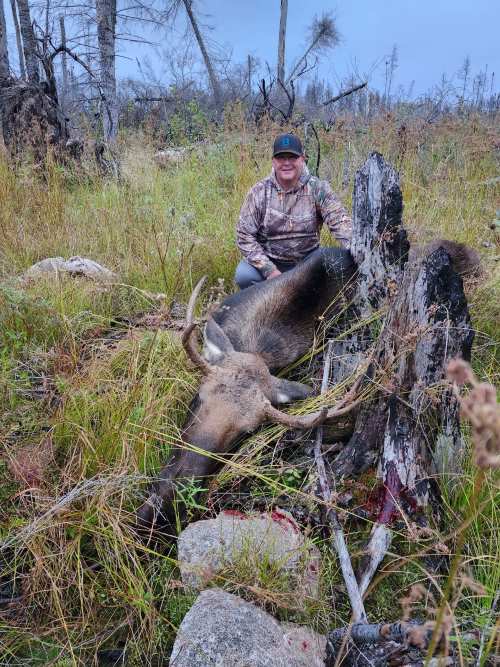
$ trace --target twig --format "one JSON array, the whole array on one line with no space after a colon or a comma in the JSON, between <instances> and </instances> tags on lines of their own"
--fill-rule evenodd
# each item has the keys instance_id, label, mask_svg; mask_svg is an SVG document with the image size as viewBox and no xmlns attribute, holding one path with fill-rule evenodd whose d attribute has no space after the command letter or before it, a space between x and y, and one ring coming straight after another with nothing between
<instances>
[{"instance_id":1,"label":"twig","mask_svg":"<svg viewBox=\"0 0 500 667\"><path fill-rule=\"evenodd\" d=\"M327 512L326 517L332 527L335 546L338 555L343 576L353 612L353 617L356 623L368 623L362 599L354 573L350 557L345 540L344 534L335 510L331 507ZM321 448L322 444L323 430L321 425L317 430L314 454L320 482L321 494L326 504L331 503L332 493L329 486L326 474L326 470ZM333 347L330 340L325 357L321 390L322 395L326 392L328 385Z\"/></svg>"},{"instance_id":2,"label":"twig","mask_svg":"<svg viewBox=\"0 0 500 667\"><path fill-rule=\"evenodd\" d=\"M374 575L385 556L392 542L392 532L385 524L377 523L373 527L369 543L366 550L369 556L369 561L360 579L359 588L361 595L364 595Z\"/></svg>"},{"instance_id":3,"label":"twig","mask_svg":"<svg viewBox=\"0 0 500 667\"><path fill-rule=\"evenodd\" d=\"M365 85L369 82L365 81L365 82L352 88L347 90L340 93L336 96L322 103L325 106L334 103L347 96L367 86Z\"/></svg>"}]
</instances>

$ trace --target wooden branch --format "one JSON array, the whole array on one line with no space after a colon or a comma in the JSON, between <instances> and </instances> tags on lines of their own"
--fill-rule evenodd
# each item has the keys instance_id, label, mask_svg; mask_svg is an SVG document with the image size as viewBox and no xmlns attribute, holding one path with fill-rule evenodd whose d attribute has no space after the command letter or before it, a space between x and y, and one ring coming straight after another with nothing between
<instances>
[{"instance_id":1,"label":"wooden branch","mask_svg":"<svg viewBox=\"0 0 500 667\"><path fill-rule=\"evenodd\" d=\"M367 619L361 595L358 586L345 540L344 534L335 509L329 508L326 515L332 529L335 546L339 559L340 565L353 613L353 617L356 623L366 623ZM327 477L325 465L322 453L322 440L323 430L320 425L317 430L314 452L316 465L318 472L322 497L325 503L331 503L332 496ZM333 346L330 341L325 356L321 392L325 393L328 386Z\"/></svg>"},{"instance_id":2,"label":"wooden branch","mask_svg":"<svg viewBox=\"0 0 500 667\"><path fill-rule=\"evenodd\" d=\"M384 524L377 523L373 527L369 543L366 549L368 556L368 561L362 574L359 581L359 586L360 594L364 596L372 579L380 564L383 560L392 542L392 531Z\"/></svg>"},{"instance_id":3,"label":"wooden branch","mask_svg":"<svg viewBox=\"0 0 500 667\"><path fill-rule=\"evenodd\" d=\"M362 89L367 86L367 80L365 82L352 88L342 92L336 96L322 103L325 106L336 102L343 98L352 94L357 91Z\"/></svg>"},{"instance_id":4,"label":"wooden branch","mask_svg":"<svg viewBox=\"0 0 500 667\"><path fill-rule=\"evenodd\" d=\"M315 173L316 176L319 177L319 171L321 155L321 149L319 137L316 129L313 123L310 123L311 128L315 137L317 144L317 155Z\"/></svg>"}]
</instances>

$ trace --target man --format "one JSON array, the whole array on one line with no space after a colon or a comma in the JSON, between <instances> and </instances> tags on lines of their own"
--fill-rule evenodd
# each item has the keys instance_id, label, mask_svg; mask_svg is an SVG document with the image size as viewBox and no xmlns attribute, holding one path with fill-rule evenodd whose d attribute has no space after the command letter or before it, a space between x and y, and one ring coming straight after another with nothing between
<instances>
[{"instance_id":1,"label":"man","mask_svg":"<svg viewBox=\"0 0 500 667\"><path fill-rule=\"evenodd\" d=\"M326 223L330 231L343 247L349 248L352 230L352 220L333 192L329 184L311 175L305 163L302 144L294 134L281 134L275 139L273 147L272 172L269 176L256 184L248 193L241 210L237 228L237 245L244 258L236 268L235 281L241 289L263 280L275 278L307 257L318 248L322 224Z\"/></svg>"}]
</instances>

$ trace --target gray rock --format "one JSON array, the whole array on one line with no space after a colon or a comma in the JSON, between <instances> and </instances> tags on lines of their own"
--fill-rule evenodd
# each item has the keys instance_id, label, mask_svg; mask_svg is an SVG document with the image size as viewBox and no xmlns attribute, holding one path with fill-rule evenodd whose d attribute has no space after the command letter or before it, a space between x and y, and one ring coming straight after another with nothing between
<instances>
[{"instance_id":1,"label":"gray rock","mask_svg":"<svg viewBox=\"0 0 500 667\"><path fill-rule=\"evenodd\" d=\"M326 638L305 627L288 624L281 624L269 614L252 604L219 589L210 589L201 593L181 623L169 662L170 667L324 667L326 655Z\"/></svg>"},{"instance_id":2,"label":"gray rock","mask_svg":"<svg viewBox=\"0 0 500 667\"><path fill-rule=\"evenodd\" d=\"M159 168L164 169L170 166L175 166L180 164L189 156L191 148L187 147L177 147L175 148L168 148L157 151L154 156L154 161Z\"/></svg>"},{"instance_id":3,"label":"gray rock","mask_svg":"<svg viewBox=\"0 0 500 667\"><path fill-rule=\"evenodd\" d=\"M298 525L290 514L279 508L270 513L255 514L249 515L234 511L223 511L214 519L200 521L190 524L178 537L178 558L183 584L197 591L203 589L212 578L225 569L243 561L248 573L255 569L257 580L261 562L265 561L293 579L293 588L297 595L318 597L320 557L317 548L304 537Z\"/></svg>"},{"instance_id":4,"label":"gray rock","mask_svg":"<svg viewBox=\"0 0 500 667\"><path fill-rule=\"evenodd\" d=\"M93 260L75 255L67 260L61 257L47 258L36 263L27 270L24 274L24 278L31 279L36 279L45 276L55 276L61 273L66 273L72 276L82 276L100 282L111 282L117 280L117 275Z\"/></svg>"}]
</instances>

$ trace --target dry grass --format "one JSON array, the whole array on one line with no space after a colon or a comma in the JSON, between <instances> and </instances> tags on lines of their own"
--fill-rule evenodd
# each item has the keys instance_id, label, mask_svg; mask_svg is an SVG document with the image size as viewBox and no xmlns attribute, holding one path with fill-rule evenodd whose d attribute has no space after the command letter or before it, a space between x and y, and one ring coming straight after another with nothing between
<instances>
[{"instance_id":1,"label":"dry grass","mask_svg":"<svg viewBox=\"0 0 500 667\"><path fill-rule=\"evenodd\" d=\"M199 152L193 152L185 163L162 172L155 166L149 137L139 134L122 138L123 180L118 183L99 179L90 163L73 170L52 164L44 181L27 166L14 170L0 159L0 405L0 497L0 654L7 665L97 665L98 650L125 647L130 665L159 665L170 650L176 629L194 597L179 585L174 552L156 552L138 544L130 523L151 476L177 439L188 403L198 379L187 364L174 331L130 325L132 316L152 310L159 321L167 321L171 302L185 299L200 276L206 272L212 285L224 277L228 290L238 257L234 243L234 224L246 190L269 169L268 150L273 127L254 137L235 112L225 130ZM359 129L347 123L323 135L323 172L350 205L353 174L374 148L400 167L405 201L405 220L414 241L422 242L441 237L467 242L482 253L483 278L467 287L477 335L473 365L480 380L498 384L498 323L500 319L500 285L497 240L489 226L498 205L498 186L487 181L498 174L492 125L483 119L449 120L432 127L409 122L403 138L394 119L388 118ZM498 479L488 470L478 490L474 465L468 456L461 475L451 484L443 482L444 522L427 533L412 525L400 526L393 549L366 602L370 620L395 620L394 600L419 582L433 595L418 603L421 614L427 606L451 610L453 629L460 639L467 624L481 628L493 625L491 606L500 581ZM237 490L243 507L300 503L314 513L314 472L309 458L282 445L283 430L274 426L257 433L212 485L207 504L221 491ZM292 607L286 581L263 569L255 581L242 577L240 569L227 574L226 585L271 608L280 617L309 623L322 630L344 624L350 615L336 559L318 538L323 555L322 600L299 611ZM49 256L88 256L120 274L120 283L104 290L89 282L65 278L28 284L15 278L33 262ZM464 535L464 548L457 567L459 577L444 597L447 572L433 566L455 551ZM371 525L347 521L346 530L353 554L364 544ZM348 487L356 505L363 505L374 479L368 476ZM467 665L474 642L459 641L461 662ZM493 632L484 634L483 660L494 651ZM464 577L482 586L463 586ZM165 295L159 302L151 296L158 291ZM36 475L27 474L37 461Z\"/></svg>"}]
</instances>

